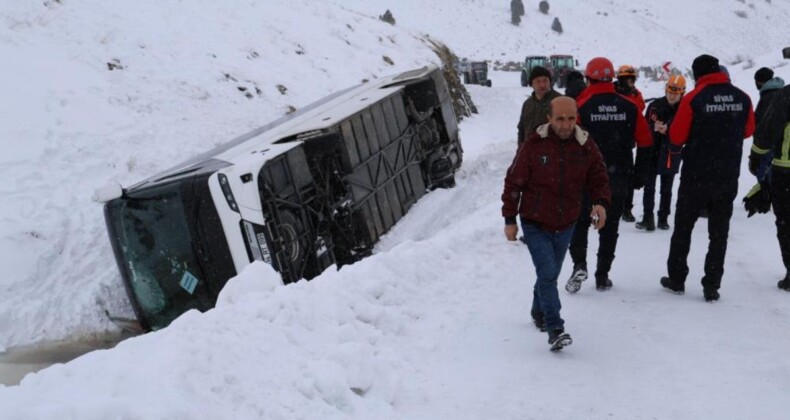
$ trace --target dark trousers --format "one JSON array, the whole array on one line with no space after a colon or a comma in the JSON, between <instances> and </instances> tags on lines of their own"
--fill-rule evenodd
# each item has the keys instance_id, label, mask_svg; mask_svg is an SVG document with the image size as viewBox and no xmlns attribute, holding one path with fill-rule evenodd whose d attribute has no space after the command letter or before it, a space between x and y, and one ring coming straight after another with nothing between
<instances>
[{"instance_id":1,"label":"dark trousers","mask_svg":"<svg viewBox=\"0 0 790 420\"><path fill-rule=\"evenodd\" d=\"M542 313L545 321L547 331L563 328L564 322L560 315L561 305L557 288L558 279L573 230L573 226L561 232L549 232L529 223L522 223L522 229L536 272L537 277L533 290L533 301L531 311L532 315Z\"/></svg>"},{"instance_id":2,"label":"dark trousers","mask_svg":"<svg viewBox=\"0 0 790 420\"><path fill-rule=\"evenodd\" d=\"M705 275L702 280L702 284L705 290L715 291L719 289L724 270L724 263L726 252L730 221L733 211L733 202L737 194L737 182L725 182L714 185L703 183L685 182L681 178L676 209L674 230L671 239L669 254L667 262L668 274L672 282L676 284L684 284L689 271L687 260L690 247L692 231L702 209L707 209L708 219L709 244L704 266Z\"/></svg>"},{"instance_id":3,"label":"dark trousers","mask_svg":"<svg viewBox=\"0 0 790 420\"><path fill-rule=\"evenodd\" d=\"M675 174L664 174L659 176L654 172L646 174L643 198L644 215L653 215L655 207L655 197L657 178L660 178L660 199L658 213L659 220L667 218L671 213L672 188L674 182Z\"/></svg>"},{"instance_id":4,"label":"dark trousers","mask_svg":"<svg viewBox=\"0 0 790 420\"><path fill-rule=\"evenodd\" d=\"M624 212L631 212L633 208L634 194L634 190L629 184L629 186L626 191L626 194L624 198L624 203L623 208Z\"/></svg>"},{"instance_id":5,"label":"dark trousers","mask_svg":"<svg viewBox=\"0 0 790 420\"><path fill-rule=\"evenodd\" d=\"M777 236L784 265L788 274L790 274L790 171L773 169L771 177L771 193L772 207L776 218Z\"/></svg>"},{"instance_id":6,"label":"dark trousers","mask_svg":"<svg viewBox=\"0 0 790 420\"><path fill-rule=\"evenodd\" d=\"M606 279L615 256L620 220L623 213L625 199L628 191L631 187L630 179L626 176L610 176L611 204L607 211L605 226L599 231L599 242L598 259L595 273L596 279ZM581 214L576 224L570 246L570 254L574 264L587 263L588 234L591 223L590 215L591 205L589 196L585 194L582 205Z\"/></svg>"}]
</instances>

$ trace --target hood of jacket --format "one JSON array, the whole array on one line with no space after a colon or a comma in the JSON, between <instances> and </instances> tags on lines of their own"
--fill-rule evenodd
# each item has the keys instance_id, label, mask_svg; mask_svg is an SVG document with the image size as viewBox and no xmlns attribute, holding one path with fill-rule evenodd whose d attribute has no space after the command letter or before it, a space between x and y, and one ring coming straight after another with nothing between
<instances>
[{"instance_id":1,"label":"hood of jacket","mask_svg":"<svg viewBox=\"0 0 790 420\"><path fill-rule=\"evenodd\" d=\"M760 94L765 92L774 90L781 89L785 84L784 80L780 77L775 77L764 83L764 84L760 89Z\"/></svg>"},{"instance_id":2,"label":"hood of jacket","mask_svg":"<svg viewBox=\"0 0 790 420\"><path fill-rule=\"evenodd\" d=\"M580 126L576 125L574 128L574 138L579 144L583 146L587 141L589 137L589 133L581 128ZM537 134L542 138L548 138L550 131L550 126L549 122L539 126L536 129Z\"/></svg>"}]
</instances>

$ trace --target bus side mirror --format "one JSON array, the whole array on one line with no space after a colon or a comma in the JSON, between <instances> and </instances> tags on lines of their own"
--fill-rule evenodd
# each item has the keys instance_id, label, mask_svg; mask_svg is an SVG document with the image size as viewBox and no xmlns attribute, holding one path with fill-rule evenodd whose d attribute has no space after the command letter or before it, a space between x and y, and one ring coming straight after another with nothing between
<instances>
[{"instance_id":1,"label":"bus side mirror","mask_svg":"<svg viewBox=\"0 0 790 420\"><path fill-rule=\"evenodd\" d=\"M120 184L112 182L110 182L94 190L94 192L91 198L94 202L101 203L105 203L114 199L122 197L124 193L124 191Z\"/></svg>"}]
</instances>

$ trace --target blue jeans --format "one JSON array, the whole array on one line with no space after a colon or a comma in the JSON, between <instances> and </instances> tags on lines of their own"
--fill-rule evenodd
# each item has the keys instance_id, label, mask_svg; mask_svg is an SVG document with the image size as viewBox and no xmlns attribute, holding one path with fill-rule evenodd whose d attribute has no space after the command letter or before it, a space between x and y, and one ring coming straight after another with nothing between
<instances>
[{"instance_id":1,"label":"blue jeans","mask_svg":"<svg viewBox=\"0 0 790 420\"><path fill-rule=\"evenodd\" d=\"M559 232L550 232L532 224L522 223L522 228L525 240L531 255L537 277L534 287L532 309L532 314L543 314L547 331L563 328L564 322L560 315L561 305L557 288L559 274L574 230L573 226Z\"/></svg>"}]
</instances>

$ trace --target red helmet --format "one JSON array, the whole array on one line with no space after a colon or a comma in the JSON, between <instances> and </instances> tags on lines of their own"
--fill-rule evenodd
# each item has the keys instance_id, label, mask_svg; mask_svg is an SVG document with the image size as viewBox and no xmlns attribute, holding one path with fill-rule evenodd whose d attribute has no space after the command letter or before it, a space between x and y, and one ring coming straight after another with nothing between
<instances>
[{"instance_id":1,"label":"red helmet","mask_svg":"<svg viewBox=\"0 0 790 420\"><path fill-rule=\"evenodd\" d=\"M595 81L612 81L615 76L614 68L612 62L608 59L604 57L595 57L588 62L585 72L585 76L589 79Z\"/></svg>"}]
</instances>

